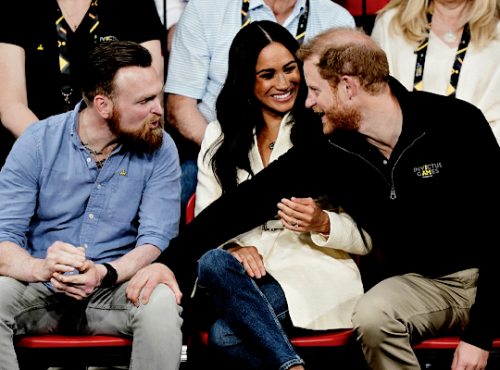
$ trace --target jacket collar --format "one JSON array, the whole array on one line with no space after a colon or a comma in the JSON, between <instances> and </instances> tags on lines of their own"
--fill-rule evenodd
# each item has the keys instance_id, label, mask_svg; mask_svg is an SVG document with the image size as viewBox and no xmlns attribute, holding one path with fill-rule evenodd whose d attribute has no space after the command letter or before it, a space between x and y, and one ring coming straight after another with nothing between
<instances>
[{"instance_id":1,"label":"jacket collar","mask_svg":"<svg viewBox=\"0 0 500 370\"><path fill-rule=\"evenodd\" d=\"M389 86L392 92L398 101L402 110L403 120L403 126L398 143L403 142L412 141L424 133L424 125L419 124L417 108L418 108L418 104L414 99L416 93L410 92L397 80L393 77L389 75ZM332 144L343 147L349 150L356 150L360 144L360 140L363 140L362 144L366 145L366 138L358 132L335 132L328 136L328 141Z\"/></svg>"}]
</instances>

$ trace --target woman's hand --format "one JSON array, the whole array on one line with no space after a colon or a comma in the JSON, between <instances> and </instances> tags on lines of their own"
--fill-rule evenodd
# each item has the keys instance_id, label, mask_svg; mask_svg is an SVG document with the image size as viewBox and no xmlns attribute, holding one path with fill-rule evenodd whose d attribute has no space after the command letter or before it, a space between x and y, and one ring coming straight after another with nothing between
<instances>
[{"instance_id":1,"label":"woman's hand","mask_svg":"<svg viewBox=\"0 0 500 370\"><path fill-rule=\"evenodd\" d=\"M325 234L329 234L330 230L330 222L328 214L322 210L312 198L298 198L292 197L291 200L283 199L278 205L279 210L278 213L284 226L285 227L293 231L300 232L306 232L310 231L319 232Z\"/></svg>"},{"instance_id":2,"label":"woman's hand","mask_svg":"<svg viewBox=\"0 0 500 370\"><path fill-rule=\"evenodd\" d=\"M263 262L263 258L258 252L257 248L253 246L245 247L238 246L227 249L227 251L233 255L244 267L247 273L250 277L259 279L266 274L265 268Z\"/></svg>"}]
</instances>

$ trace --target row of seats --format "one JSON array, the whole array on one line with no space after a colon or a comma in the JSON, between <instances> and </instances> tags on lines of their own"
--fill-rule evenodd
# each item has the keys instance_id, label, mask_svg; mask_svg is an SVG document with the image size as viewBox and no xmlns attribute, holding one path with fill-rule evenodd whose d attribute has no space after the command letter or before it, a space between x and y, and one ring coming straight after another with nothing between
<instances>
[{"instance_id":1,"label":"row of seats","mask_svg":"<svg viewBox=\"0 0 500 370\"><path fill-rule=\"evenodd\" d=\"M20 363L21 369L27 369L46 368L50 366L67 366L75 364L76 358L80 365L89 366L119 366L128 365L130 357L132 343L131 339L108 336L81 336L43 335L23 337L16 344L16 349ZM355 341L353 330L339 330L315 335L291 338L292 344L296 347L298 352L305 352L309 355L320 356L325 356L329 349L336 350L344 356L356 354L358 346ZM454 350L460 341L459 337L442 337L423 341L413 347L422 364L426 362L426 356L436 358L436 351ZM206 354L210 352L208 348L208 333L199 331L195 337L189 339L188 358L199 359L206 362ZM186 213L186 224L194 218L195 193L188 202ZM500 337L493 342L493 349L500 349ZM337 355L335 361L339 361Z\"/></svg>"}]
</instances>

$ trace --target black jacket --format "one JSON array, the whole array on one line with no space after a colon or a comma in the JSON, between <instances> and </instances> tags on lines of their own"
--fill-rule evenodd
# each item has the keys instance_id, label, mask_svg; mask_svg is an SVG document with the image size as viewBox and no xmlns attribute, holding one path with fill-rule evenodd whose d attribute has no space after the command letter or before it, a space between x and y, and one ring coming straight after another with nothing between
<instances>
[{"instance_id":1,"label":"black jacket","mask_svg":"<svg viewBox=\"0 0 500 370\"><path fill-rule=\"evenodd\" d=\"M480 272L476 302L472 309L470 322L462 335L462 340L485 349L490 348L497 325L495 298L496 276L494 269L498 254L497 237L495 230L495 212L500 206L500 149L484 116L477 108L460 100L422 92L408 92L397 80L391 79L390 86L403 111L403 130L387 164L382 154L357 132L339 132L295 147L250 180L238 186L236 190L223 196L199 215L159 258L173 270L185 291L194 280L196 262L203 253L218 246L227 240L272 218L277 213L277 204L282 198L309 197L326 194L343 207L372 237L374 247L379 249L399 274L413 272L432 277L443 276L476 266Z\"/></svg>"}]
</instances>

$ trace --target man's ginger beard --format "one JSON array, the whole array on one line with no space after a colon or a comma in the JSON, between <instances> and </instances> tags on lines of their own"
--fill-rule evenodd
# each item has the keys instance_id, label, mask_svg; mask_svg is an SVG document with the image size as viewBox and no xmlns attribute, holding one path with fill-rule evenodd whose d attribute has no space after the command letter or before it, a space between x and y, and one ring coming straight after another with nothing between
<instances>
[{"instance_id":1,"label":"man's ginger beard","mask_svg":"<svg viewBox=\"0 0 500 370\"><path fill-rule=\"evenodd\" d=\"M120 127L121 114L116 104L114 104L112 115L108 121L109 128L114 135L118 138L118 142L120 143L129 150L138 153L146 153L151 154L160 148L163 143L163 130L162 132L163 122L161 118L162 117L154 116L143 121L141 129L135 130L125 130ZM155 121L160 121L160 125L154 129L150 129L150 124Z\"/></svg>"},{"instance_id":2,"label":"man's ginger beard","mask_svg":"<svg viewBox=\"0 0 500 370\"><path fill-rule=\"evenodd\" d=\"M360 111L354 108L341 103L338 97L337 89L332 88L332 92L334 95L334 104L324 112L327 119L323 129L324 132L327 136L335 131L359 131L360 125L362 118Z\"/></svg>"}]
</instances>

